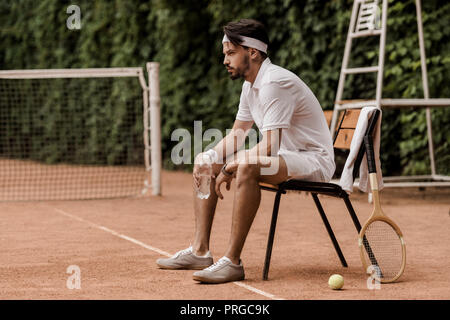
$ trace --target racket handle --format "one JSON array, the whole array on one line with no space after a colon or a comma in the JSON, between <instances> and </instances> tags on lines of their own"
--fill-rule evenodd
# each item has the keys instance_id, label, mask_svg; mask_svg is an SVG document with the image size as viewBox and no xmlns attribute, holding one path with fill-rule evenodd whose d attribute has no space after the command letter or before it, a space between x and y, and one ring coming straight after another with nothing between
<instances>
[{"instance_id":1,"label":"racket handle","mask_svg":"<svg viewBox=\"0 0 450 320\"><path fill-rule=\"evenodd\" d=\"M372 135L369 134L364 136L364 141L366 150L366 154L367 158L368 166L369 173L376 173L376 168L374 152L373 146L373 142Z\"/></svg>"}]
</instances>

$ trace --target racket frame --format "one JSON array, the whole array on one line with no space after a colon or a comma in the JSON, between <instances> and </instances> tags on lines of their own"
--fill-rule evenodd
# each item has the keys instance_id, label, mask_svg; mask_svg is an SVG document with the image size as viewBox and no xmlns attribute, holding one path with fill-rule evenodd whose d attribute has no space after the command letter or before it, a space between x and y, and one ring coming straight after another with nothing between
<instances>
[{"instance_id":1,"label":"racket frame","mask_svg":"<svg viewBox=\"0 0 450 320\"><path fill-rule=\"evenodd\" d=\"M373 274L374 278L382 283L390 283L395 281L401 276L404 271L406 264L406 247L402 232L392 219L385 215L380 207L379 210L375 209L369 219L364 225L360 231L358 238L358 243L360 250L360 257L364 268L364 272L368 273L368 268L370 265L366 256L366 248L364 245L364 239L365 233L367 229L370 224L376 221L380 221L388 224L392 227L399 237L402 249L402 263L399 272L392 278L387 279L378 277L376 273ZM374 204L376 198L378 198L378 191L377 189L373 194ZM375 192L377 193L375 197Z\"/></svg>"},{"instance_id":2,"label":"racket frame","mask_svg":"<svg viewBox=\"0 0 450 320\"><path fill-rule=\"evenodd\" d=\"M358 243L360 250L360 257L365 271L367 274L369 265L366 258L365 253L366 251L370 250L370 242L368 250L364 245L365 233L369 225L375 221L379 221L387 223L392 227L399 237L402 249L402 263L399 272L392 278L387 279L378 277L374 275L376 280L380 281L382 283L390 283L395 281L403 274L406 263L406 247L402 232L395 222L391 219L382 211L380 202L376 169L373 146L372 137L371 135L366 135L364 139L369 170L369 179L373 197L374 208L371 215L360 231L358 238ZM376 257L374 257L374 258L376 262Z\"/></svg>"}]
</instances>

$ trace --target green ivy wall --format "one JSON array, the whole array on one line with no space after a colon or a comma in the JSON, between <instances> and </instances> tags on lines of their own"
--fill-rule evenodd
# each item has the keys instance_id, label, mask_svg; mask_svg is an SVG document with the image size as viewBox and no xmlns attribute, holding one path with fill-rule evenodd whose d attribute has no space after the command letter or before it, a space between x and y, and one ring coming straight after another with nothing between
<instances>
[{"instance_id":1,"label":"green ivy wall","mask_svg":"<svg viewBox=\"0 0 450 320\"><path fill-rule=\"evenodd\" d=\"M160 61L162 134L164 164L165 168L178 168L171 164L170 151L177 142L171 141L171 132L177 128L186 128L192 132L194 120L203 120L203 128L218 128L224 132L227 128L231 128L238 103L242 81L230 81L222 64L221 27L229 21L245 17L257 19L266 24L271 42L268 52L272 62L297 73L315 92L324 110L332 110L352 6L351 0L306 1L294 0L226 1L115 0L78 1L41 0L0 0L0 69L68 68L145 66L146 61ZM400 98L423 98L414 0L389 0L388 29L383 97ZM426 174L430 171L426 135L425 111L421 109L384 110L382 133L382 163L384 174ZM450 3L445 0L424 0L422 6L430 92L431 97L438 98L450 97ZM450 108L437 108L432 111L437 167L439 173L450 174ZM351 58L352 66L373 65L378 59L378 38L365 38L355 42ZM345 98L372 98L375 93L375 77L362 75L348 78L345 89ZM67 7L76 3L81 9L81 30L70 30L66 27Z\"/></svg>"}]
</instances>

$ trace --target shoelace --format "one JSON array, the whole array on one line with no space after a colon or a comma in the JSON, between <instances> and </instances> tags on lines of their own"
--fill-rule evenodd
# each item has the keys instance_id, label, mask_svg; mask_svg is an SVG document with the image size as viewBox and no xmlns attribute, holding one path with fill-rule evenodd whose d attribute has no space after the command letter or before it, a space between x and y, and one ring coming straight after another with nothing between
<instances>
[{"instance_id":1,"label":"shoelace","mask_svg":"<svg viewBox=\"0 0 450 320\"><path fill-rule=\"evenodd\" d=\"M219 260L204 270L212 271L222 265L228 263L228 261L224 259L219 259Z\"/></svg>"},{"instance_id":2,"label":"shoelace","mask_svg":"<svg viewBox=\"0 0 450 320\"><path fill-rule=\"evenodd\" d=\"M182 255L183 255L187 254L192 253L192 247L189 247L189 248L182 250L176 253L173 257L174 258L176 258Z\"/></svg>"}]
</instances>

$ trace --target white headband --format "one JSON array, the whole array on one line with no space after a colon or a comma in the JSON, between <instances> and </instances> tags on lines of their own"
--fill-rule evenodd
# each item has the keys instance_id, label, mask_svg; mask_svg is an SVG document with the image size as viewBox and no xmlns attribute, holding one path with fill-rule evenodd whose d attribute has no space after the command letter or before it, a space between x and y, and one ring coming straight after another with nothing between
<instances>
[{"instance_id":1,"label":"white headband","mask_svg":"<svg viewBox=\"0 0 450 320\"><path fill-rule=\"evenodd\" d=\"M241 44L240 42L240 45L250 47L256 49L265 53L267 53L267 44L257 39L249 37L241 36L240 35L241 40L243 40ZM227 42L231 42L225 34L224 37L222 41L222 43Z\"/></svg>"}]
</instances>

